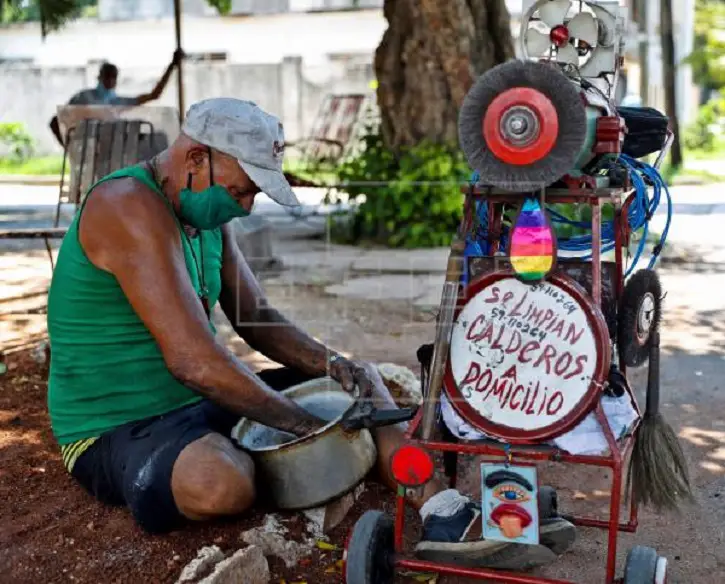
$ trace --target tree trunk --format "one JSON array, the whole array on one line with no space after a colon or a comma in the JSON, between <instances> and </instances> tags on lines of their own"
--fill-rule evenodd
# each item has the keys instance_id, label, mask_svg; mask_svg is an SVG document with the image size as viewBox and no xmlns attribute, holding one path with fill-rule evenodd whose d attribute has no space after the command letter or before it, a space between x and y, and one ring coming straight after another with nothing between
<instances>
[{"instance_id":1,"label":"tree trunk","mask_svg":"<svg viewBox=\"0 0 725 584\"><path fill-rule=\"evenodd\" d=\"M660 0L661 37L663 56L664 86L666 115L670 118L670 127L674 134L674 139L671 150L670 159L672 167L679 168L683 162L676 102L676 80L677 66L675 62L673 27L672 0Z\"/></svg>"},{"instance_id":2,"label":"tree trunk","mask_svg":"<svg viewBox=\"0 0 725 584\"><path fill-rule=\"evenodd\" d=\"M649 46L648 6L649 0L638 0L638 10L637 14L638 30L642 37L639 43L640 84L639 93L642 105L649 106Z\"/></svg>"},{"instance_id":3,"label":"tree trunk","mask_svg":"<svg viewBox=\"0 0 725 584\"><path fill-rule=\"evenodd\" d=\"M381 128L386 145L395 150L416 144L426 139L438 144L458 144L457 121L459 107L474 80L486 70L515 56L510 27L510 16L503 0L385 0L384 13L389 25L375 54L375 69L378 82L377 98L381 113Z\"/></svg>"}]
</instances>

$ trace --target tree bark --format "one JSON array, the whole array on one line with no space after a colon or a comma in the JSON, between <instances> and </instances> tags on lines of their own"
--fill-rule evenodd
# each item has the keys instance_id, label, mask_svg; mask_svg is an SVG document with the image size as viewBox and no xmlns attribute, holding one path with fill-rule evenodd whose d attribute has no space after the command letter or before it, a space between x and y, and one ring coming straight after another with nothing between
<instances>
[{"instance_id":1,"label":"tree bark","mask_svg":"<svg viewBox=\"0 0 725 584\"><path fill-rule=\"evenodd\" d=\"M682 164L683 160L677 112L676 89L676 80L677 66L675 59L673 27L672 0L660 0L661 37L663 57L664 85L666 115L670 118L670 127L674 134L674 139L670 153L670 159L672 167L679 168Z\"/></svg>"},{"instance_id":2,"label":"tree bark","mask_svg":"<svg viewBox=\"0 0 725 584\"><path fill-rule=\"evenodd\" d=\"M458 110L474 80L486 70L515 56L510 27L510 16L503 0L385 0L384 13L389 25L375 54L375 69L378 82L377 96L381 114L381 130L386 144L395 151L428 140L437 144L457 144L457 124Z\"/></svg>"}]
</instances>

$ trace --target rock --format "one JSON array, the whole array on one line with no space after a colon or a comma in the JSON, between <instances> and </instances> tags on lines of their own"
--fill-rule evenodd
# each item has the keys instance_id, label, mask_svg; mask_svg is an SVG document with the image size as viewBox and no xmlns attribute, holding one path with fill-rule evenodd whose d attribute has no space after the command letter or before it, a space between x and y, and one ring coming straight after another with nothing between
<instances>
[{"instance_id":1,"label":"rock","mask_svg":"<svg viewBox=\"0 0 725 584\"><path fill-rule=\"evenodd\" d=\"M214 567L226 558L219 547L215 545L208 547L204 547L198 550L196 558L190 562L184 567L176 584L184 584L197 582L202 578L210 573Z\"/></svg>"},{"instance_id":2,"label":"rock","mask_svg":"<svg viewBox=\"0 0 725 584\"><path fill-rule=\"evenodd\" d=\"M365 489L364 483L360 483L353 491L335 500L323 507L307 510L303 512L308 520L307 531L316 539L322 539L336 527L340 524Z\"/></svg>"},{"instance_id":3,"label":"rock","mask_svg":"<svg viewBox=\"0 0 725 584\"><path fill-rule=\"evenodd\" d=\"M46 364L49 360L50 347L47 341L43 341L35 347L32 351L32 357L35 362L39 364Z\"/></svg>"},{"instance_id":4,"label":"rock","mask_svg":"<svg viewBox=\"0 0 725 584\"><path fill-rule=\"evenodd\" d=\"M212 574L201 580L198 584L267 584L270 580L270 572L267 560L261 549L253 545L244 549L240 549L231 556L216 565Z\"/></svg>"},{"instance_id":5,"label":"rock","mask_svg":"<svg viewBox=\"0 0 725 584\"><path fill-rule=\"evenodd\" d=\"M300 559L310 555L315 540L302 544L291 540L287 540L284 536L287 532L286 528L282 526L274 515L270 514L265 519L264 525L243 532L240 537L246 543L252 546L258 546L266 557L272 555L280 558L288 568L294 567Z\"/></svg>"},{"instance_id":6,"label":"rock","mask_svg":"<svg viewBox=\"0 0 725 584\"><path fill-rule=\"evenodd\" d=\"M422 404L423 400L421 385L414 372L408 368L391 363L381 363L376 365L385 385L388 389L399 407L404 407L418 405Z\"/></svg>"}]
</instances>

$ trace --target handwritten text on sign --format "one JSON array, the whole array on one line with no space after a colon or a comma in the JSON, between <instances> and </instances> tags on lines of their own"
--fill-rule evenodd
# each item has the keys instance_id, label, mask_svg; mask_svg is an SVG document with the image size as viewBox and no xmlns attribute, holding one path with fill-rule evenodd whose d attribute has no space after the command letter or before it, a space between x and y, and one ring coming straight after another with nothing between
<instances>
[{"instance_id":1,"label":"handwritten text on sign","mask_svg":"<svg viewBox=\"0 0 725 584\"><path fill-rule=\"evenodd\" d=\"M453 330L450 357L453 377L465 400L492 423L522 430L534 430L550 426L568 415L580 402L587 392L594 374L597 358L595 339L585 313L577 301L563 289L548 282L527 285L512 277L500 280L484 289L468 302L458 317Z\"/></svg>"}]
</instances>

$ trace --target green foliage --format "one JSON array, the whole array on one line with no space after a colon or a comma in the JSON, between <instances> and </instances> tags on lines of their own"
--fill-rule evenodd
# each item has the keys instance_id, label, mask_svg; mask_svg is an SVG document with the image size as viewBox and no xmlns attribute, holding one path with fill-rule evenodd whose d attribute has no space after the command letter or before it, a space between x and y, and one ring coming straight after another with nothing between
<instances>
[{"instance_id":1,"label":"green foliage","mask_svg":"<svg viewBox=\"0 0 725 584\"><path fill-rule=\"evenodd\" d=\"M96 9L98 0L32 0L28 2L24 0L0 0L0 22L4 23L41 21L41 33L43 37L65 25L69 21L81 17Z\"/></svg>"},{"instance_id":2,"label":"green foliage","mask_svg":"<svg viewBox=\"0 0 725 584\"><path fill-rule=\"evenodd\" d=\"M721 0L697 0L695 20L695 33L694 50L685 61L692 65L694 81L706 88L717 89L725 87L725 32L725 3Z\"/></svg>"},{"instance_id":3,"label":"green foliage","mask_svg":"<svg viewBox=\"0 0 725 584\"><path fill-rule=\"evenodd\" d=\"M348 219L333 224L333 238L350 243L376 243L394 247L410 248L444 246L449 244L462 216L463 197L460 189L467 179L470 171L462 154L456 149L424 143L395 155L386 148L379 133L372 133L365 136L363 153L339 166L336 173L338 181L351 200L361 201Z\"/></svg>"},{"instance_id":4,"label":"green foliage","mask_svg":"<svg viewBox=\"0 0 725 584\"><path fill-rule=\"evenodd\" d=\"M97 15L98 0L0 0L0 24L19 22L41 22L41 29L43 38L50 33L59 29L72 20L82 17L91 17ZM231 10L232 0L207 0L208 4L216 9L222 15L228 14Z\"/></svg>"},{"instance_id":5,"label":"green foliage","mask_svg":"<svg viewBox=\"0 0 725 584\"><path fill-rule=\"evenodd\" d=\"M7 160L14 162L22 162L30 158L33 154L33 142L32 138L27 132L22 123L0 123L0 152L8 152L7 156L3 157Z\"/></svg>"},{"instance_id":6,"label":"green foliage","mask_svg":"<svg viewBox=\"0 0 725 584\"><path fill-rule=\"evenodd\" d=\"M225 15L229 13L231 9L232 4L232 0L207 0L207 3L211 6L217 9L217 10L221 15Z\"/></svg>"},{"instance_id":7,"label":"green foliage","mask_svg":"<svg viewBox=\"0 0 725 584\"><path fill-rule=\"evenodd\" d=\"M718 138L722 136L725 132L725 89L720 92L719 96L699 108L696 120L686 131L684 138L686 148L697 151L714 152L718 143Z\"/></svg>"},{"instance_id":8,"label":"green foliage","mask_svg":"<svg viewBox=\"0 0 725 584\"><path fill-rule=\"evenodd\" d=\"M0 158L0 175L21 175L44 176L56 176L61 175L63 168L63 156L48 156L46 157L33 157L23 161L16 161ZM66 167L66 174L69 172Z\"/></svg>"},{"instance_id":9,"label":"green foliage","mask_svg":"<svg viewBox=\"0 0 725 584\"><path fill-rule=\"evenodd\" d=\"M562 240L568 239L572 237L591 234L592 206L581 204L555 203L557 204L547 204L547 208L552 210L572 221L584 223L588 226L581 227L564 223L552 222L557 239ZM614 206L609 203L603 203L601 211L601 223L603 224L614 220Z\"/></svg>"}]
</instances>

